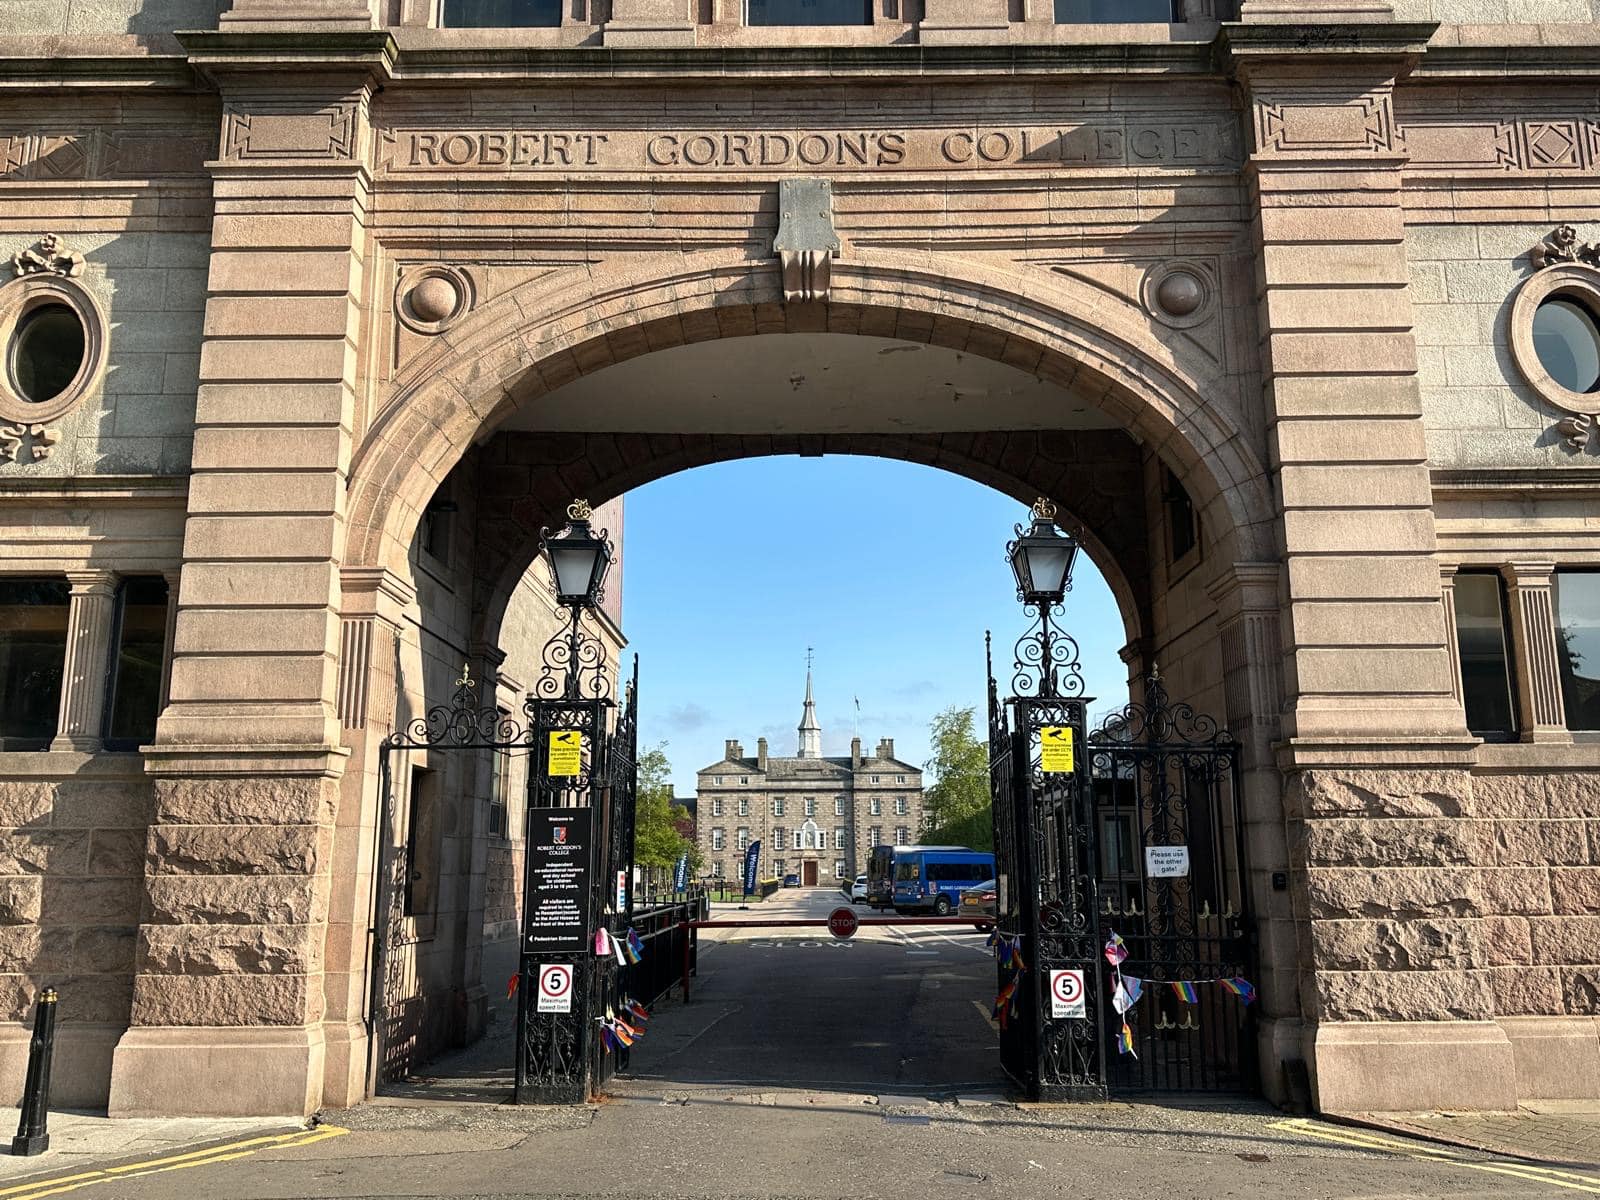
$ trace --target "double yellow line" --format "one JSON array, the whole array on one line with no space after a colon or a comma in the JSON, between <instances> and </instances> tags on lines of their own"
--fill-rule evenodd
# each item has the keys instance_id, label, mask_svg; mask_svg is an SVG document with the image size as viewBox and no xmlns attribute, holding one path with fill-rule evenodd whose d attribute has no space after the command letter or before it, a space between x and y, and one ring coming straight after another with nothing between
<instances>
[{"instance_id":1,"label":"double yellow line","mask_svg":"<svg viewBox=\"0 0 1600 1200\"><path fill-rule=\"evenodd\" d=\"M1413 1141L1402 1141L1341 1126L1333 1126L1302 1118L1273 1123L1272 1128L1355 1148L1391 1153L1423 1161L1436 1162L1459 1168L1508 1176L1557 1188L1600 1196L1600 1177L1587 1175L1505 1158L1474 1160L1446 1148Z\"/></svg>"},{"instance_id":2,"label":"double yellow line","mask_svg":"<svg viewBox=\"0 0 1600 1200\"><path fill-rule=\"evenodd\" d=\"M285 1134L253 1137L192 1152L30 1182L7 1188L0 1188L0 1200L38 1200L117 1180L210 1165L248 1157L262 1150L302 1146L347 1134L347 1129L323 1124L315 1129L300 1130Z\"/></svg>"}]
</instances>

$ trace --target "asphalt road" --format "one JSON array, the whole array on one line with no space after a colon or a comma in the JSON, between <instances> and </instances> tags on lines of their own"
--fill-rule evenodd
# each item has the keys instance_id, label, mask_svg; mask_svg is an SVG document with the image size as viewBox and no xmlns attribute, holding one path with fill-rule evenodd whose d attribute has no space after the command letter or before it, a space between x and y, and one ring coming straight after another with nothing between
<instances>
[{"instance_id":1,"label":"asphalt road","mask_svg":"<svg viewBox=\"0 0 1600 1200\"><path fill-rule=\"evenodd\" d=\"M995 1032L988 1015L995 991L995 969L980 933L933 927L864 927L848 941L835 940L824 928L703 930L698 975L691 983L691 1004L667 1006L633 1052L619 1091L636 1081L873 1090L928 1095L1005 1092ZM746 911L718 905L713 919L820 919L847 902L837 890L785 890ZM873 915L865 906L856 906L860 916Z\"/></svg>"},{"instance_id":2,"label":"asphalt road","mask_svg":"<svg viewBox=\"0 0 1600 1200\"><path fill-rule=\"evenodd\" d=\"M980 1008L993 988L992 970L976 935L934 930L864 930L847 950L828 946L826 934L728 930L709 934L691 1004L661 1003L629 1067L600 1104L556 1110L507 1106L510 1042L505 1030L433 1069L404 1095L325 1117L332 1125L307 1141L224 1148L191 1158L7 1193L6 1200L40 1200L84 1189L89 1200L259 1200L398 1197L459 1200L570 1197L576 1200L1052 1200L1067 1195L1095 1200L1210 1200L1261 1196L1297 1200L1508 1200L1600 1194L1600 1168L1544 1168L1285 1116L1258 1102L1019 1106L1008 1099L996 1065L994 1034ZM826 913L837 895L791 893L751 913Z\"/></svg>"}]
</instances>

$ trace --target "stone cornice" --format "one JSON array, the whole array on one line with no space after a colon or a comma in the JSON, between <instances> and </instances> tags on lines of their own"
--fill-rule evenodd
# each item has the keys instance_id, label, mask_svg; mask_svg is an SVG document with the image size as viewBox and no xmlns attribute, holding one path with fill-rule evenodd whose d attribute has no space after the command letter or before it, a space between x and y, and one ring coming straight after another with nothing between
<instances>
[{"instance_id":1,"label":"stone cornice","mask_svg":"<svg viewBox=\"0 0 1600 1200\"><path fill-rule=\"evenodd\" d=\"M196 31L175 34L196 71L211 79L263 73L302 79L308 75L346 76L363 73L379 84L391 76L398 51L392 36L385 30L331 30L310 32L242 32Z\"/></svg>"},{"instance_id":2,"label":"stone cornice","mask_svg":"<svg viewBox=\"0 0 1600 1200\"><path fill-rule=\"evenodd\" d=\"M193 91L197 82L193 68L184 55L114 54L81 54L0 55L0 91L19 89L121 89L171 91ZM19 40L7 39L9 48Z\"/></svg>"},{"instance_id":3,"label":"stone cornice","mask_svg":"<svg viewBox=\"0 0 1600 1200\"><path fill-rule=\"evenodd\" d=\"M1369 63L1379 69L1404 74L1428 51L1428 43L1439 27L1437 22L1384 22L1335 24L1256 24L1224 23L1214 44L1219 70L1244 78L1261 69L1300 71L1349 71L1356 63Z\"/></svg>"},{"instance_id":4,"label":"stone cornice","mask_svg":"<svg viewBox=\"0 0 1600 1200\"><path fill-rule=\"evenodd\" d=\"M1436 496L1470 495L1477 499L1489 494L1517 495L1561 493L1567 495L1600 493L1600 468L1592 467L1544 468L1435 469L1430 472L1431 485Z\"/></svg>"},{"instance_id":5,"label":"stone cornice","mask_svg":"<svg viewBox=\"0 0 1600 1200\"><path fill-rule=\"evenodd\" d=\"M1600 43L1570 43L1565 44L1509 45L1459 45L1431 46L1411 75L1412 81L1432 83L1463 79L1477 80L1534 79L1548 83L1600 80Z\"/></svg>"}]
</instances>

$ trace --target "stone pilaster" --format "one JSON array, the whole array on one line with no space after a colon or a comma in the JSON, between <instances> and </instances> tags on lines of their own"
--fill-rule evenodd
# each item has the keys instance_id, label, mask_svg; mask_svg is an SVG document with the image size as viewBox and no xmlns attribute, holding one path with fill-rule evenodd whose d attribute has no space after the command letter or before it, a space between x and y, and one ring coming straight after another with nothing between
<instances>
[{"instance_id":1,"label":"stone pilaster","mask_svg":"<svg viewBox=\"0 0 1600 1200\"><path fill-rule=\"evenodd\" d=\"M116 601L117 575L108 571L69 571L70 597L67 640L57 733L50 746L53 751L97 751L103 747L105 707Z\"/></svg>"},{"instance_id":2,"label":"stone pilaster","mask_svg":"<svg viewBox=\"0 0 1600 1200\"><path fill-rule=\"evenodd\" d=\"M146 763L156 789L131 1025L115 1052L110 1103L112 1114L306 1113L323 1104L328 940L340 781L345 765L337 703L344 509L359 369L352 332L360 327L364 292L371 72L380 69L387 35L342 36L332 50L319 35L296 47L290 30L265 45L234 26L195 39L194 54L222 92L222 126L213 182L215 216L170 698ZM345 6L304 5L330 17ZM263 1L249 12L289 11Z\"/></svg>"},{"instance_id":3,"label":"stone pilaster","mask_svg":"<svg viewBox=\"0 0 1600 1200\"><path fill-rule=\"evenodd\" d=\"M964 45L1000 43L1010 40L1009 5L1006 0L924 0L924 13L918 25L918 41L924 45Z\"/></svg>"},{"instance_id":4,"label":"stone pilaster","mask_svg":"<svg viewBox=\"0 0 1600 1200\"><path fill-rule=\"evenodd\" d=\"M688 0L613 0L610 17L605 23L602 34L603 44L608 47L692 47L696 40L696 19Z\"/></svg>"},{"instance_id":5,"label":"stone pilaster","mask_svg":"<svg viewBox=\"0 0 1600 1200\"><path fill-rule=\"evenodd\" d=\"M1494 1023L1473 815L1472 747L1451 677L1417 369L1400 197L1406 145L1393 108L1393 85L1423 46L1432 26L1366 24L1337 36L1307 40L1295 27L1245 24L1224 31L1246 94L1253 144L1247 168L1255 209L1261 354L1270 450L1278 478L1286 562L1283 620L1286 707L1277 757L1283 771L1291 906L1297 915L1305 1053L1319 1106L1336 1111L1357 1102L1383 1108L1498 1107L1515 1101L1510 1043Z\"/></svg>"},{"instance_id":6,"label":"stone pilaster","mask_svg":"<svg viewBox=\"0 0 1600 1200\"><path fill-rule=\"evenodd\" d=\"M1455 583L1458 567L1454 565L1440 565L1441 601L1444 615L1445 643L1449 657L1452 694L1458 705L1464 702L1455 601Z\"/></svg>"},{"instance_id":7,"label":"stone pilaster","mask_svg":"<svg viewBox=\"0 0 1600 1200\"><path fill-rule=\"evenodd\" d=\"M1240 811L1243 820L1248 872L1246 880L1260 951L1260 1023L1258 1029L1264 1062L1297 1056L1301 1013L1297 967L1300 938L1290 893L1284 885L1290 866L1283 810L1281 779L1272 750L1280 735L1283 701L1281 629L1281 568L1277 564L1246 562L1227 566L1207 588L1216 609L1216 626L1221 652L1226 724L1242 751ZM1266 1080L1271 1097L1284 1100L1286 1091L1279 1079Z\"/></svg>"},{"instance_id":8,"label":"stone pilaster","mask_svg":"<svg viewBox=\"0 0 1600 1200\"><path fill-rule=\"evenodd\" d=\"M1522 726L1521 740L1531 742L1570 742L1571 735L1566 726L1552 592L1553 562L1524 562L1510 562L1502 571L1507 587L1515 679Z\"/></svg>"}]
</instances>

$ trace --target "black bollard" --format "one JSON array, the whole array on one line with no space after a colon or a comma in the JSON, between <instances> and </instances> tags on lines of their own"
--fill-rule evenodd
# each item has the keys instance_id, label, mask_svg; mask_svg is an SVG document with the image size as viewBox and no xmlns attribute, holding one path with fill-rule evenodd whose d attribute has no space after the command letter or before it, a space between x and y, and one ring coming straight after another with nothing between
<instances>
[{"instance_id":1,"label":"black bollard","mask_svg":"<svg viewBox=\"0 0 1600 1200\"><path fill-rule=\"evenodd\" d=\"M30 1156L40 1154L48 1149L49 1139L47 1128L51 1069L58 997L56 989L46 987L38 1000L19 1126L11 1151L14 1156Z\"/></svg>"}]
</instances>

